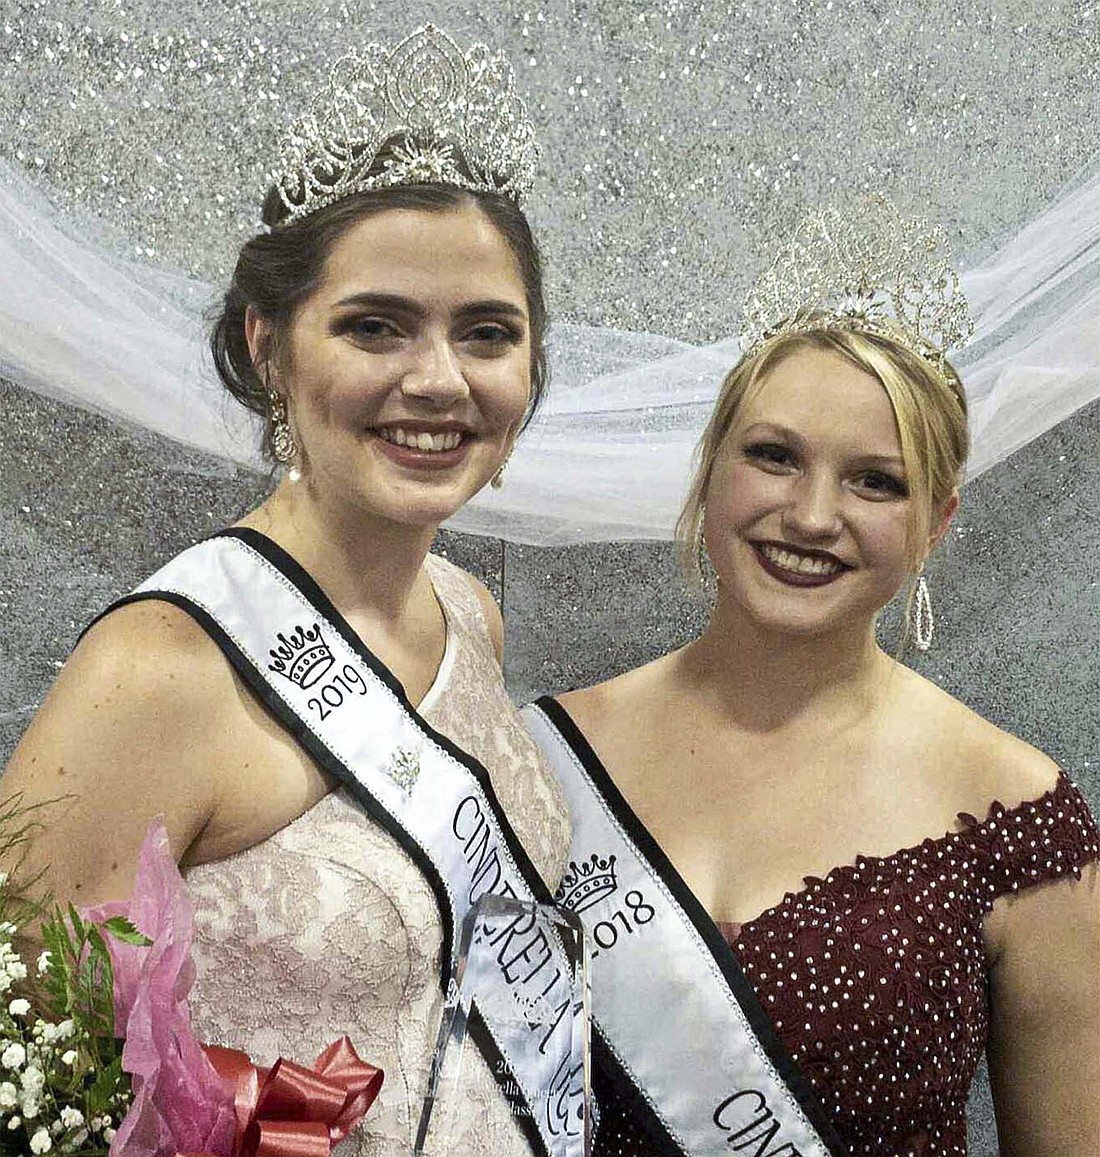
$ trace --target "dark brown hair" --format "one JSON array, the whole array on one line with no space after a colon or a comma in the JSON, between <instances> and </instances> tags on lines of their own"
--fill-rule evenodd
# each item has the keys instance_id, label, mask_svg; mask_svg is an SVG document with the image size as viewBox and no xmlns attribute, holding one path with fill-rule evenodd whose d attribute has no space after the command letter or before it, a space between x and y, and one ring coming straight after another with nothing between
<instances>
[{"instance_id":1,"label":"dark brown hair","mask_svg":"<svg viewBox=\"0 0 1100 1157\"><path fill-rule=\"evenodd\" d=\"M426 184L386 187L352 194L291 224L279 224L288 212L274 188L265 199L263 220L272 230L251 239L242 246L228 291L211 327L210 344L215 366L226 388L241 404L265 419L264 452L271 456L272 421L268 389L251 356L245 334L245 314L250 306L271 325L271 347L263 351L263 361L276 360L299 305L318 287L331 249L352 226L367 218L393 209L442 213L474 204L498 231L515 258L525 290L531 349L531 393L524 425L532 418L546 389L548 374L545 341L547 320L543 288L541 256L524 213L510 197L490 192L469 191L450 185Z\"/></svg>"}]
</instances>

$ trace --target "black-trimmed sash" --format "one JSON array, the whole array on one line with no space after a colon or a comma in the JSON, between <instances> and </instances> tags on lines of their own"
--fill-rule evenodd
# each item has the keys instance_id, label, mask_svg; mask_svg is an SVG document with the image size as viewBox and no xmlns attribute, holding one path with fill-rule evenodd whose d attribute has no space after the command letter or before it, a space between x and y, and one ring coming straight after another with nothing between
<instances>
[{"instance_id":1,"label":"black-trimmed sash","mask_svg":"<svg viewBox=\"0 0 1100 1157\"><path fill-rule=\"evenodd\" d=\"M549 894L506 819L483 766L427 724L410 705L398 680L365 646L309 575L272 541L254 531L237 529L220 533L189 548L139 586L124 602L150 598L169 601L187 611L212 636L237 672L279 722L406 849L431 885L439 907L444 932L440 984L449 990L463 917L480 895L491 893L527 900L550 901ZM502 981L519 1006L548 1003L564 1013L552 1027L532 1026L529 1041L512 1034L495 1042L480 1021L470 1028L494 1073L507 1073L509 1095L520 1092L527 1108L515 1116L533 1151L555 1157L567 1151L564 1122L581 1120L576 1102L582 1093L566 1075L553 1071L553 1033L570 1033L571 989L555 962L555 946L539 922L512 922L500 928L498 960ZM550 1088L556 1096L537 1095Z\"/></svg>"},{"instance_id":2,"label":"black-trimmed sash","mask_svg":"<svg viewBox=\"0 0 1100 1157\"><path fill-rule=\"evenodd\" d=\"M568 713L554 699L544 698L523 710L524 720L562 786L573 815L572 860L559 892L560 902L580 916L592 938L592 1001L594 1026L610 1052L617 1082L624 1076L654 1111L680 1153L693 1157L733 1153L755 1157L835 1157L845 1151L811 1089L780 1041L718 929L625 801Z\"/></svg>"}]
</instances>

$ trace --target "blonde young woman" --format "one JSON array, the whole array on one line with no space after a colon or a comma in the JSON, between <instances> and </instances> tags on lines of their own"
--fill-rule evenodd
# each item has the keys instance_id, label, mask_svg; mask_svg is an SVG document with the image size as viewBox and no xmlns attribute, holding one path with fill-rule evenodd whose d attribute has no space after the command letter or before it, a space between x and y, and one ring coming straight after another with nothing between
<instances>
[{"instance_id":1,"label":"blonde young woman","mask_svg":"<svg viewBox=\"0 0 1100 1157\"><path fill-rule=\"evenodd\" d=\"M549 899L567 852L567 810L502 687L500 614L486 589L429 552L437 526L500 472L545 383L545 318L538 252L517 200L529 186L536 154L530 126L506 61L479 45L466 52L428 26L394 47L337 62L332 86L296 135L264 210L268 229L244 246L213 337L215 360L228 389L265 419L268 444L286 472L273 494L237 525L180 555L87 630L12 758L3 787L30 802L57 800L30 858L58 898L84 905L128 896L146 826L160 814L196 905L194 1019L200 1039L244 1049L260 1064L282 1056L307 1064L341 1033L386 1074L383 1091L347 1149L376 1157L411 1153L463 910L486 887ZM513 1115L488 1066L473 1073L469 1150L505 1154L548 1151L531 1120ZM370 123L348 120L367 106ZM479 860L468 851L476 827Z\"/></svg>"},{"instance_id":2,"label":"blonde young woman","mask_svg":"<svg viewBox=\"0 0 1100 1157\"><path fill-rule=\"evenodd\" d=\"M809 222L750 299L748 350L723 383L681 525L689 556L704 546L716 586L710 626L687 647L597 686L540 701L526 716L574 806L574 856L561 892L594 934L594 1016L617 1062L604 1086L607 1152L960 1155L966 1152L966 1100L980 1056L988 1054L1002 1153L1019 1157L1090 1157L1100 1150L1100 837L1081 794L1047 756L988 723L880 648L874 631L879 610L918 575L956 511L967 443L965 395L942 347L966 333L965 307L946 267L913 269L912 224L877 202L857 222L830 215ZM639 1099L655 1103L666 1132L657 1139L630 1122ZM926 588L913 602L921 643L931 628Z\"/></svg>"}]
</instances>

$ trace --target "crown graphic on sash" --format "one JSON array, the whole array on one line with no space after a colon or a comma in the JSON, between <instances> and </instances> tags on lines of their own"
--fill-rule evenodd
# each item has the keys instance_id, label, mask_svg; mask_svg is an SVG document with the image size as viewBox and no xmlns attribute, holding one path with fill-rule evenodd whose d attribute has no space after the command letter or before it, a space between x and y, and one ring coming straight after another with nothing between
<instances>
[{"instance_id":1,"label":"crown graphic on sash","mask_svg":"<svg viewBox=\"0 0 1100 1157\"><path fill-rule=\"evenodd\" d=\"M556 897L562 906L576 913L586 910L616 891L618 885L615 866L615 854L610 854L606 859L593 852L591 857L578 863L572 860L561 881Z\"/></svg>"},{"instance_id":2,"label":"crown graphic on sash","mask_svg":"<svg viewBox=\"0 0 1100 1157\"><path fill-rule=\"evenodd\" d=\"M269 669L282 675L293 683L305 689L310 687L323 677L334 662L334 656L322 636L319 624L315 623L312 627L297 626L287 634L279 632L276 637L280 643L269 651L272 660Z\"/></svg>"}]
</instances>

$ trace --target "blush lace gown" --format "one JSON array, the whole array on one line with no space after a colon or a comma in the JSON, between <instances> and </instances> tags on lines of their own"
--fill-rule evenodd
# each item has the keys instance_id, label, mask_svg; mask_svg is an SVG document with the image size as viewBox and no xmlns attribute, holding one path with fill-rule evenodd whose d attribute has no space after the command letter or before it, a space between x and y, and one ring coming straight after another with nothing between
<instances>
[{"instance_id":1,"label":"blush lace gown","mask_svg":"<svg viewBox=\"0 0 1100 1157\"><path fill-rule=\"evenodd\" d=\"M196 907L194 952L198 974L192 997L193 1019L200 1039L244 1049L256 1062L269 1064L279 1055L310 1065L324 1046L346 1032L363 1058L385 1070L383 1090L359 1127L336 1151L343 1157L395 1157L411 1153L441 1012L439 973L441 928L432 891L403 849L341 791L336 791L265 841L230 858L192 868L186 879ZM482 761L511 824L551 891L556 887L567 857L571 829L564 801L507 695L477 597L463 575L447 561L429 555L426 566L447 620L447 650L435 681L418 710L433 727ZM478 1095L470 1105L469 1153L501 1155L529 1153L485 1064L476 1057Z\"/></svg>"}]
</instances>

